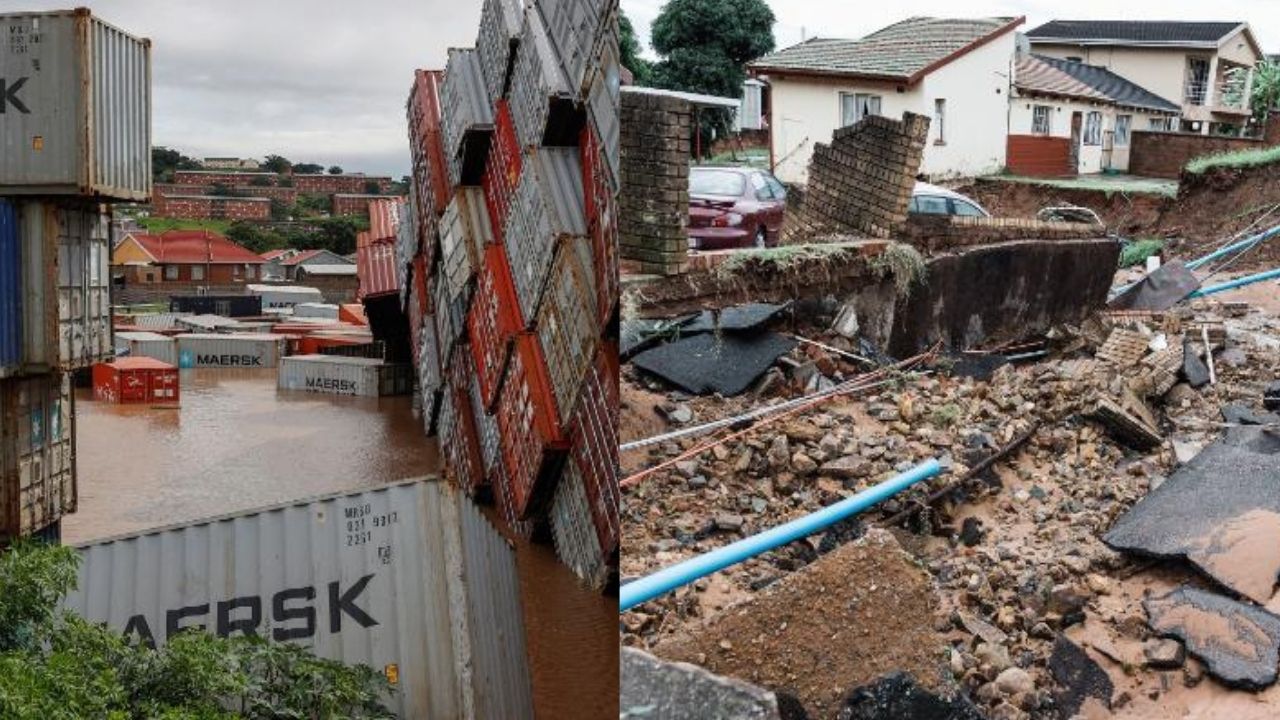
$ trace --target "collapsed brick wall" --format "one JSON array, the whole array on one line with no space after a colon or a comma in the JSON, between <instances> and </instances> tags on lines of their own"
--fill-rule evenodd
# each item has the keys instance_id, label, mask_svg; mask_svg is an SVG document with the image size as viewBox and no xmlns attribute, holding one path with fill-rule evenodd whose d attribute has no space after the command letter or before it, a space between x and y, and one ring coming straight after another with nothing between
<instances>
[{"instance_id":1,"label":"collapsed brick wall","mask_svg":"<svg viewBox=\"0 0 1280 720\"><path fill-rule=\"evenodd\" d=\"M900 236L903 241L929 252L984 244L1033 239L1041 241L1096 238L1105 236L1105 228L1089 223L1065 222L1049 222L1032 219L967 217L940 215L910 215Z\"/></svg>"},{"instance_id":2,"label":"collapsed brick wall","mask_svg":"<svg viewBox=\"0 0 1280 720\"><path fill-rule=\"evenodd\" d=\"M809 179L801 212L789 216L783 227L783 243L800 243L820 235L852 234L883 238L897 234L905 225L911 194L922 159L930 121L926 116L904 112L901 121L879 116L868 116L856 124L835 130L829 144L815 143L808 175Z\"/></svg>"},{"instance_id":3,"label":"collapsed brick wall","mask_svg":"<svg viewBox=\"0 0 1280 720\"><path fill-rule=\"evenodd\" d=\"M688 178L693 127L693 105L682 99L640 93L626 92L621 95L621 118L620 161L621 173L619 239L621 259L636 264L638 272L668 274L681 273L686 266L688 253L687 223L689 208Z\"/></svg>"},{"instance_id":4,"label":"collapsed brick wall","mask_svg":"<svg viewBox=\"0 0 1280 720\"><path fill-rule=\"evenodd\" d=\"M215 196L190 196L178 197L155 194L152 205L152 215L159 217L167 217L193 219L270 220L270 200L259 198L242 198Z\"/></svg>"}]
</instances>

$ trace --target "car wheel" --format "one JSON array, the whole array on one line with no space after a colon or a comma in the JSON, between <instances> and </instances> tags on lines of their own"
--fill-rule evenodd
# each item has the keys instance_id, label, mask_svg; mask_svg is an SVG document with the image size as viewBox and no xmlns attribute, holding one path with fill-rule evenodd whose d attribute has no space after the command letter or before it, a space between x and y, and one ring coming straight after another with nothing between
<instances>
[{"instance_id":1,"label":"car wheel","mask_svg":"<svg viewBox=\"0 0 1280 720\"><path fill-rule=\"evenodd\" d=\"M754 247L760 249L767 248L767 238L765 226L762 225L758 227L754 242Z\"/></svg>"}]
</instances>

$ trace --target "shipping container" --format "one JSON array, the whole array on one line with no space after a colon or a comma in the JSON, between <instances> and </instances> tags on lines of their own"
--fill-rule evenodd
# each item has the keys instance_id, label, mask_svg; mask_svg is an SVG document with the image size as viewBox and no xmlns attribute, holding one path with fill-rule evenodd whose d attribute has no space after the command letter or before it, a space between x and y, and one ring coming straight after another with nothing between
<instances>
[{"instance_id":1,"label":"shipping container","mask_svg":"<svg viewBox=\"0 0 1280 720\"><path fill-rule=\"evenodd\" d=\"M620 91L621 66L619 60L619 51L616 29L607 36L607 40L601 47L602 54L594 71L587 99L588 124L594 131L602 149L609 185L615 194L619 188Z\"/></svg>"},{"instance_id":2,"label":"shipping container","mask_svg":"<svg viewBox=\"0 0 1280 720\"><path fill-rule=\"evenodd\" d=\"M151 313L134 315L131 324L139 328L154 331L171 330L179 327L177 319L193 314L188 312L170 312L168 313Z\"/></svg>"},{"instance_id":3,"label":"shipping container","mask_svg":"<svg viewBox=\"0 0 1280 720\"><path fill-rule=\"evenodd\" d=\"M432 300L433 315L435 322L441 368L448 368L455 346L466 333L466 315L460 302L449 297L447 284L438 274L432 278L431 286L435 289Z\"/></svg>"},{"instance_id":4,"label":"shipping container","mask_svg":"<svg viewBox=\"0 0 1280 720\"><path fill-rule=\"evenodd\" d=\"M169 309L171 313L214 315L232 318L253 317L262 317L263 305L263 296L255 293L250 295L175 295L170 297Z\"/></svg>"},{"instance_id":5,"label":"shipping container","mask_svg":"<svg viewBox=\"0 0 1280 720\"><path fill-rule=\"evenodd\" d=\"M442 134L450 186L479 184L489 145L489 137L493 128L493 108L488 99L477 53L474 49L450 48L441 93L442 107L446 109L441 118Z\"/></svg>"},{"instance_id":6,"label":"shipping container","mask_svg":"<svg viewBox=\"0 0 1280 720\"><path fill-rule=\"evenodd\" d=\"M338 319L343 322L368 326L368 320L363 305L359 303L351 303L339 305L339 314Z\"/></svg>"},{"instance_id":7,"label":"shipping container","mask_svg":"<svg viewBox=\"0 0 1280 720\"><path fill-rule=\"evenodd\" d=\"M483 259L484 247L495 242L485 201L483 189L477 186L463 186L458 188L441 221L440 230L441 258L444 274L451 298L456 301L460 299L465 306L469 300L470 281Z\"/></svg>"},{"instance_id":8,"label":"shipping container","mask_svg":"<svg viewBox=\"0 0 1280 720\"><path fill-rule=\"evenodd\" d=\"M413 388L412 366L406 364L388 363L380 359L313 354L281 358L278 376L279 389L349 396L376 397L410 394Z\"/></svg>"},{"instance_id":9,"label":"shipping container","mask_svg":"<svg viewBox=\"0 0 1280 720\"><path fill-rule=\"evenodd\" d=\"M176 341L171 337L152 332L140 331L128 331L124 332L116 331L115 338L117 349L124 349L128 357L147 357L176 366L178 362L178 358Z\"/></svg>"},{"instance_id":10,"label":"shipping container","mask_svg":"<svg viewBox=\"0 0 1280 720\"><path fill-rule=\"evenodd\" d=\"M605 342L599 350L582 388L571 425L571 440L570 463L582 478L600 548L616 567L620 541L620 487L618 463L619 429L619 379L617 345Z\"/></svg>"},{"instance_id":11,"label":"shipping container","mask_svg":"<svg viewBox=\"0 0 1280 720\"><path fill-rule=\"evenodd\" d=\"M585 236L587 232L581 158L578 148L543 147L526 155L524 168L503 236L522 314L526 318L535 318L558 238L571 235Z\"/></svg>"},{"instance_id":12,"label":"shipping container","mask_svg":"<svg viewBox=\"0 0 1280 720\"><path fill-rule=\"evenodd\" d=\"M418 285L411 283L408 292L405 311L408 318L412 359L415 369L419 362L419 355L421 344L421 333L424 322L424 315L418 311Z\"/></svg>"},{"instance_id":13,"label":"shipping container","mask_svg":"<svg viewBox=\"0 0 1280 720\"><path fill-rule=\"evenodd\" d=\"M275 368L283 354L285 340L283 336L275 334L185 334L176 336L180 368Z\"/></svg>"},{"instance_id":14,"label":"shipping container","mask_svg":"<svg viewBox=\"0 0 1280 720\"><path fill-rule=\"evenodd\" d=\"M514 491L508 478L505 466L500 463L491 481L491 489L494 501L495 507L511 533L526 540L532 538L538 526L537 522L520 518L515 507L515 498Z\"/></svg>"},{"instance_id":15,"label":"shipping container","mask_svg":"<svg viewBox=\"0 0 1280 720\"><path fill-rule=\"evenodd\" d=\"M435 394L442 388L444 381L439 350L438 337L433 315L426 315L423 319L418 356L418 363L417 370L420 389L424 396L424 408L429 394Z\"/></svg>"},{"instance_id":16,"label":"shipping container","mask_svg":"<svg viewBox=\"0 0 1280 720\"><path fill-rule=\"evenodd\" d=\"M6 46L0 56L0 77L8 81L0 100L0 111L6 118L0 125L0 147L4 148L4 163L0 167L0 195L59 195L92 196L106 200L149 201L152 189L150 41L132 36L92 16L86 8L69 11L0 14L0 34Z\"/></svg>"},{"instance_id":17,"label":"shipping container","mask_svg":"<svg viewBox=\"0 0 1280 720\"><path fill-rule=\"evenodd\" d=\"M491 106L504 97L509 79L514 57L514 51L519 40L523 18L523 8L521 0L485 0L482 10L476 48L484 79L488 102Z\"/></svg>"},{"instance_id":18,"label":"shipping container","mask_svg":"<svg viewBox=\"0 0 1280 720\"><path fill-rule=\"evenodd\" d=\"M434 220L443 212L451 197L449 178L441 125L441 88L445 72L438 70L416 70L414 82L407 105L414 183L419 204L418 216L423 224L424 248L427 230L434 230Z\"/></svg>"},{"instance_id":19,"label":"shipping container","mask_svg":"<svg viewBox=\"0 0 1280 720\"><path fill-rule=\"evenodd\" d=\"M296 304L311 302L324 302L323 294L317 288L295 285L280 285L250 284L245 288L248 295L260 297L260 306L263 311L274 309L292 309Z\"/></svg>"},{"instance_id":20,"label":"shipping container","mask_svg":"<svg viewBox=\"0 0 1280 720\"><path fill-rule=\"evenodd\" d=\"M618 232L618 217L619 207L616 191L609 181L601 146L593 129L587 126L583 132L582 157L585 207L592 250L597 314L602 328L609 324L620 298Z\"/></svg>"},{"instance_id":21,"label":"shipping container","mask_svg":"<svg viewBox=\"0 0 1280 720\"><path fill-rule=\"evenodd\" d=\"M180 388L179 369L174 365L147 356L121 358L108 363L100 363L94 366L92 372L92 382L94 397L101 402L125 404L177 404L180 400Z\"/></svg>"},{"instance_id":22,"label":"shipping container","mask_svg":"<svg viewBox=\"0 0 1280 720\"><path fill-rule=\"evenodd\" d=\"M454 362L464 363L465 367L462 377L467 389L471 412L475 424L478 442L486 480L486 485L490 485L496 471L501 464L501 447L497 420L484 407L470 351L459 353Z\"/></svg>"},{"instance_id":23,"label":"shipping container","mask_svg":"<svg viewBox=\"0 0 1280 720\"><path fill-rule=\"evenodd\" d=\"M339 310L338 305L325 303L300 303L293 308L293 314L295 318L318 318L335 320L339 320Z\"/></svg>"},{"instance_id":24,"label":"shipping container","mask_svg":"<svg viewBox=\"0 0 1280 720\"><path fill-rule=\"evenodd\" d=\"M359 232L357 236L357 268L359 283L358 296L362 299L398 295L399 291L397 274L395 267L395 253L394 240L375 240L370 237L368 232Z\"/></svg>"},{"instance_id":25,"label":"shipping container","mask_svg":"<svg viewBox=\"0 0 1280 720\"><path fill-rule=\"evenodd\" d=\"M392 682L389 706L401 718L533 718L533 709L515 552L471 501L442 481L410 481L364 491L317 498L81 545L78 588L65 601L66 610L159 645L186 627L201 626L223 635L250 632L272 640L297 642L324 658L372 667Z\"/></svg>"},{"instance_id":26,"label":"shipping container","mask_svg":"<svg viewBox=\"0 0 1280 720\"><path fill-rule=\"evenodd\" d=\"M23 359L23 302L21 248L17 208L7 199L0 197L0 379L20 370Z\"/></svg>"},{"instance_id":27,"label":"shipping container","mask_svg":"<svg viewBox=\"0 0 1280 720\"><path fill-rule=\"evenodd\" d=\"M452 367L442 393L439 410L438 430L446 477L469 495L474 496L487 484L475 421L471 412L465 382L459 383L459 373L453 372Z\"/></svg>"},{"instance_id":28,"label":"shipping container","mask_svg":"<svg viewBox=\"0 0 1280 720\"><path fill-rule=\"evenodd\" d=\"M386 355L386 347L383 341L375 341L370 337L365 342L357 343L335 342L339 338L333 337L316 336L312 338L318 343L314 353L303 353L347 357L371 358L385 361ZM409 368L408 379L410 386L412 386L412 368Z\"/></svg>"},{"instance_id":29,"label":"shipping container","mask_svg":"<svg viewBox=\"0 0 1280 720\"><path fill-rule=\"evenodd\" d=\"M176 325L191 331L210 333L229 333L239 331L244 329L240 321L216 315L188 315L176 318Z\"/></svg>"},{"instance_id":30,"label":"shipping container","mask_svg":"<svg viewBox=\"0 0 1280 720\"><path fill-rule=\"evenodd\" d=\"M74 434L73 398L69 374L47 374L38 376L0 380L0 540L29 536L59 521L62 517L75 511L77 499Z\"/></svg>"},{"instance_id":31,"label":"shipping container","mask_svg":"<svg viewBox=\"0 0 1280 720\"><path fill-rule=\"evenodd\" d=\"M370 225L369 234L371 240L389 240L394 241L398 236L398 229L401 219L401 213L404 203L402 199L389 197L370 200L368 204Z\"/></svg>"},{"instance_id":32,"label":"shipping container","mask_svg":"<svg viewBox=\"0 0 1280 720\"><path fill-rule=\"evenodd\" d=\"M403 204L400 209L401 221L397 228L396 241L396 259L397 283L400 290L402 306L406 306L410 286L413 263L413 258L419 254L419 237L416 225L417 221L415 215L414 192L411 184L409 201Z\"/></svg>"},{"instance_id":33,"label":"shipping container","mask_svg":"<svg viewBox=\"0 0 1280 720\"><path fill-rule=\"evenodd\" d=\"M592 278L591 251L588 238L568 237L563 239L557 253L536 322L537 333L546 362L559 417L566 420L571 417L580 386L594 357L600 337Z\"/></svg>"},{"instance_id":34,"label":"shipping container","mask_svg":"<svg viewBox=\"0 0 1280 720\"><path fill-rule=\"evenodd\" d=\"M503 245L494 244L485 248L485 261L478 277L476 292L467 317L468 333L481 396L485 409L493 409L507 362L512 337L526 326L520 312Z\"/></svg>"},{"instance_id":35,"label":"shipping container","mask_svg":"<svg viewBox=\"0 0 1280 720\"><path fill-rule=\"evenodd\" d=\"M589 587L597 591L603 589L607 583L610 571L607 559L599 544L581 474L575 464L570 461L567 465L556 489L550 512L550 523L557 556Z\"/></svg>"},{"instance_id":36,"label":"shipping container","mask_svg":"<svg viewBox=\"0 0 1280 720\"><path fill-rule=\"evenodd\" d=\"M508 97L517 135L522 146L529 147L543 145L571 145L575 143L582 121L576 105L576 94L559 62L540 13L530 10L525 15L509 88Z\"/></svg>"},{"instance_id":37,"label":"shipping container","mask_svg":"<svg viewBox=\"0 0 1280 720\"><path fill-rule=\"evenodd\" d=\"M582 92L590 80L590 71L598 55L598 46L609 31L609 21L617 11L619 0L539 0L536 6L546 26L548 35L570 84L576 92ZM616 33L616 20L613 25Z\"/></svg>"},{"instance_id":38,"label":"shipping container","mask_svg":"<svg viewBox=\"0 0 1280 720\"><path fill-rule=\"evenodd\" d=\"M557 413L545 362L536 334L520 333L516 337L494 415L498 420L503 462L510 485L515 509L519 518L532 519L545 513L553 495L564 453L568 448L568 439Z\"/></svg>"},{"instance_id":39,"label":"shipping container","mask_svg":"<svg viewBox=\"0 0 1280 720\"><path fill-rule=\"evenodd\" d=\"M515 190L519 182L522 165L522 151L516 136L508 102L499 99L495 113L495 127L481 184L484 191L485 200L496 242L502 242L502 231L505 226Z\"/></svg>"}]
</instances>

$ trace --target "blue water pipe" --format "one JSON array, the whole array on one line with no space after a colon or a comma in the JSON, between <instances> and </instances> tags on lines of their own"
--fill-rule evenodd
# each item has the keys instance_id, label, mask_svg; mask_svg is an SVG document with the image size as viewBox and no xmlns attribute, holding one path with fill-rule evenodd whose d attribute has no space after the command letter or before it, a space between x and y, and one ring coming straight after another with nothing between
<instances>
[{"instance_id":1,"label":"blue water pipe","mask_svg":"<svg viewBox=\"0 0 1280 720\"><path fill-rule=\"evenodd\" d=\"M1267 230L1223 247L1209 254L1186 263L1185 267L1189 270L1194 270L1216 259L1247 247L1270 239L1280 234L1280 224ZM1140 281L1120 286L1114 287L1109 291L1112 296L1121 294L1140 282ZM1192 297L1197 297L1193 293Z\"/></svg>"},{"instance_id":2,"label":"blue water pipe","mask_svg":"<svg viewBox=\"0 0 1280 720\"><path fill-rule=\"evenodd\" d=\"M1230 290L1255 283L1277 278L1280 278L1280 268L1242 277L1222 283L1200 288L1189 295L1188 299L1208 296L1213 294Z\"/></svg>"},{"instance_id":3,"label":"blue water pipe","mask_svg":"<svg viewBox=\"0 0 1280 720\"><path fill-rule=\"evenodd\" d=\"M727 567L772 549L779 547L816 532L876 505L915 484L939 474L943 469L936 459L930 459L907 471L816 512L671 566L621 586L619 605L621 612Z\"/></svg>"}]
</instances>

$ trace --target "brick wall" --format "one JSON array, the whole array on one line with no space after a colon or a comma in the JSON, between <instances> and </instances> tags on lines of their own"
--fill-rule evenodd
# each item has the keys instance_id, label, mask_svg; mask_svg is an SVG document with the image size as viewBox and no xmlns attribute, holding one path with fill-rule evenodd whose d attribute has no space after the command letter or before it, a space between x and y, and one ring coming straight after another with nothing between
<instances>
[{"instance_id":1,"label":"brick wall","mask_svg":"<svg viewBox=\"0 0 1280 720\"><path fill-rule=\"evenodd\" d=\"M1009 241L1034 239L1038 241L1095 238L1105 236L1105 228L1087 223L1061 222L1048 222L1031 219L966 217L939 215L910 215L899 238L927 252Z\"/></svg>"},{"instance_id":2,"label":"brick wall","mask_svg":"<svg viewBox=\"0 0 1280 720\"><path fill-rule=\"evenodd\" d=\"M228 171L219 172L176 170L174 174L174 184L189 186L201 186L224 185L229 187L239 185L249 185L251 180L258 178L267 177L275 184L278 176L272 173L266 172L257 173Z\"/></svg>"},{"instance_id":3,"label":"brick wall","mask_svg":"<svg viewBox=\"0 0 1280 720\"><path fill-rule=\"evenodd\" d=\"M302 192L327 194L342 193L365 193L368 183L373 182L378 184L379 193L388 193L392 178L381 176L339 175L316 174L312 175L304 175L297 174L292 175L293 187Z\"/></svg>"},{"instance_id":4,"label":"brick wall","mask_svg":"<svg viewBox=\"0 0 1280 720\"><path fill-rule=\"evenodd\" d=\"M289 204L295 204L299 193L296 188L288 187L239 185L228 188L237 195L245 197L276 199ZM155 195L183 195L188 196L197 195L202 196L208 194L203 186L184 185L173 183L155 183L154 188Z\"/></svg>"},{"instance_id":5,"label":"brick wall","mask_svg":"<svg viewBox=\"0 0 1280 720\"><path fill-rule=\"evenodd\" d=\"M1133 131L1131 142L1129 172L1136 175L1177 179L1187 162L1199 156L1239 150L1251 150L1280 145L1280 113L1272 112L1268 118L1261 138L1232 138L1173 132Z\"/></svg>"},{"instance_id":6,"label":"brick wall","mask_svg":"<svg viewBox=\"0 0 1280 720\"><path fill-rule=\"evenodd\" d=\"M675 274L683 271L687 264L688 250L687 224L689 208L688 180L693 123L693 105L682 99L627 92L621 95L621 117L620 162L622 185L619 195L619 234L620 256L630 266L643 273Z\"/></svg>"},{"instance_id":7,"label":"brick wall","mask_svg":"<svg viewBox=\"0 0 1280 720\"><path fill-rule=\"evenodd\" d=\"M206 196L166 196L157 193L153 198L152 214L157 217L171 217L193 219L270 220L270 200L258 198L245 198Z\"/></svg>"},{"instance_id":8,"label":"brick wall","mask_svg":"<svg viewBox=\"0 0 1280 720\"><path fill-rule=\"evenodd\" d=\"M783 243L800 243L823 234L851 234L884 238L899 232L906 222L911 193L921 162L929 125L928 117L905 112L901 121L879 116L869 116L856 124L835 130L830 144L816 143L809 167L809 180L800 212L790 215L783 227Z\"/></svg>"},{"instance_id":9,"label":"brick wall","mask_svg":"<svg viewBox=\"0 0 1280 720\"><path fill-rule=\"evenodd\" d=\"M331 198L331 213L336 216L345 215L350 215L368 217L369 211L368 205L371 199L387 199L386 196L360 194L356 195L344 194L333 194Z\"/></svg>"}]
</instances>

